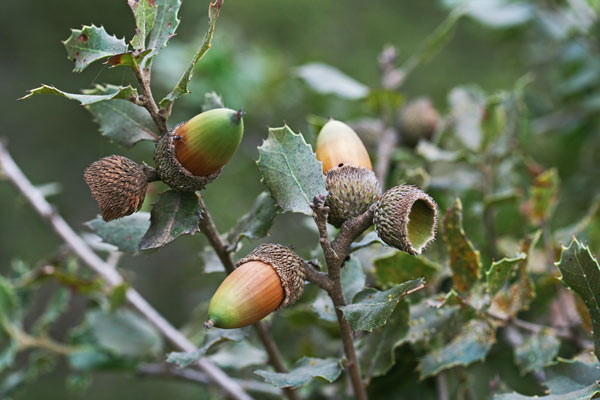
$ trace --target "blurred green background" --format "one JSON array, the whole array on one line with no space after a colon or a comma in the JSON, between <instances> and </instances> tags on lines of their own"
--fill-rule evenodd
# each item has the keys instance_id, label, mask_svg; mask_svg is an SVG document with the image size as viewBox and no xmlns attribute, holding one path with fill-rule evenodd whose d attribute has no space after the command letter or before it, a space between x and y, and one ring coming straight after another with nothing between
<instances>
[{"instance_id":1,"label":"blurred green background","mask_svg":"<svg viewBox=\"0 0 600 400\"><path fill-rule=\"evenodd\" d=\"M378 87L380 78L376 57L387 43L397 47L400 61L406 59L449 12L439 1L355 0L334 1L330 0L226 0L217 27L212 49L197 68L191 86L192 93L175 104L172 125L198 114L205 92L213 90L223 95L224 103L231 108L243 107L246 113L243 145L221 176L203 194L220 230L225 233L251 206L255 196L263 190L255 161L258 157L257 147L266 136L268 126L281 126L285 120L295 131L310 132L307 114L351 120L373 112L365 105L311 92L293 73L293 67L315 61L330 64L369 86ZM60 41L68 38L69 28L89 24L103 25L108 32L131 39L135 24L125 0L64 0L60 2L24 1L3 1L0 5L0 96L3 124L0 135L8 138L10 152L34 184L57 182L62 190L49 199L76 230L87 231L83 224L96 216L98 210L81 176L86 166L105 155L119 154L152 164L152 143L141 143L127 151L102 138L88 112L75 102L56 97L40 96L24 101L15 100L43 82L72 93L99 83L133 83L133 74L125 68L111 69L99 63L76 75ZM433 60L411 74L402 91L407 98L428 95L443 114L448 110L447 95L454 86L474 83L489 93L513 87L516 80L532 70L536 76L527 97L532 117L547 115L556 109L567 110L528 143L536 158L544 166L557 166L565 185L560 204L570 204L561 211L557 224L566 224L583 215L600 182L600 144L595 113L579 106L581 98L559 92L577 70L577 42L567 55L562 38L547 39L534 19L520 25L497 30L468 17L460 21L454 37ZM121 264L134 286L171 322L178 327L186 322L198 304L208 300L222 276L218 274L203 275L199 253L207 243L201 236L184 237L158 251L124 257ZM85 393L66 390L65 370L63 366L18 394L15 399L195 398L210 396L200 386L183 383L138 379L130 374L99 373ZM55 253L61 241L8 184L0 183L0 266L4 271L17 258L33 265ZM207 1L183 1L179 31L155 62L154 93L159 99L171 89L205 33ZM270 235L282 244L292 244L301 255L307 256L316 242L316 236L299 215L280 215ZM64 329L81 321L85 299L78 297L54 334L60 339ZM587 82L572 82L597 102L598 60L594 53L589 69L596 72ZM297 359L299 344L282 345L288 359ZM531 2L552 9L564 2ZM285 339L290 333L275 329L276 338Z\"/></svg>"}]
</instances>

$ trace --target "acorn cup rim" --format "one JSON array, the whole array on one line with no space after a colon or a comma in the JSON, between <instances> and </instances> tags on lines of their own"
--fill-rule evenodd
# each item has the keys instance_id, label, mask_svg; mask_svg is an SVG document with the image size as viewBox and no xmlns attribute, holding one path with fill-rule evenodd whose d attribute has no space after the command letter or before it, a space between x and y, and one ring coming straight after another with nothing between
<instances>
[{"instance_id":1,"label":"acorn cup rim","mask_svg":"<svg viewBox=\"0 0 600 400\"><path fill-rule=\"evenodd\" d=\"M423 192L412 192L407 195L409 203L408 212L403 214L399 215L399 222L402 229L402 233L407 240L407 244L409 245L409 253L413 255L419 255L435 238L438 215L438 207L432 200L430 196ZM412 224L410 217L413 213L414 205L418 202L422 202L427 205L429 211L433 211L427 222L426 228L429 234L428 237L420 241L420 246L413 242L412 237L414 237L414 233L409 232Z\"/></svg>"}]
</instances>

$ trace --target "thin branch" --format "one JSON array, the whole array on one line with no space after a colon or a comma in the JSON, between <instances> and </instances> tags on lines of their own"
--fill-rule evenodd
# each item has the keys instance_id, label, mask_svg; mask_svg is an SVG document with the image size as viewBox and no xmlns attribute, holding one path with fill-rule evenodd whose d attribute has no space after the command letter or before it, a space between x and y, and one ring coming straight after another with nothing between
<instances>
[{"instance_id":1,"label":"thin branch","mask_svg":"<svg viewBox=\"0 0 600 400\"><path fill-rule=\"evenodd\" d=\"M123 282L122 276L110 265L100 258L54 209L31 183L16 164L0 140L0 168L4 174L28 201L39 215L50 224L55 231L82 261L106 280L109 285L116 286ZM177 349L188 352L196 350L195 346L181 332L176 329L166 320L134 289L128 289L127 294L127 300L135 308L165 336ZM224 372L207 360L203 358L197 362L198 367L216 384L226 391L233 398L243 400L251 399L237 383L227 376Z\"/></svg>"},{"instance_id":2,"label":"thin branch","mask_svg":"<svg viewBox=\"0 0 600 400\"><path fill-rule=\"evenodd\" d=\"M437 375L436 376L436 389L438 396L438 400L449 400L448 384L447 382L446 373L442 372Z\"/></svg>"},{"instance_id":3,"label":"thin branch","mask_svg":"<svg viewBox=\"0 0 600 400\"><path fill-rule=\"evenodd\" d=\"M140 87L142 94L133 102L142 106L147 110L157 126L162 136L168 132L167 119L164 114L160 112L152 93L150 84L151 80L151 70L149 64L146 68L141 68L134 59L132 68Z\"/></svg>"},{"instance_id":4,"label":"thin branch","mask_svg":"<svg viewBox=\"0 0 600 400\"><path fill-rule=\"evenodd\" d=\"M328 274L318 271L314 262L306 261L304 266L305 276L306 280L316 285L322 289L328 292L332 287L332 282L329 278Z\"/></svg>"},{"instance_id":5,"label":"thin branch","mask_svg":"<svg viewBox=\"0 0 600 400\"><path fill-rule=\"evenodd\" d=\"M141 366L137 371L137 375L141 377L162 377L204 384L210 384L210 378L205 374L192 368L178 368L170 366L165 363L149 363ZM281 390L271 385L257 381L249 380L233 379L245 390L275 396L282 396Z\"/></svg>"},{"instance_id":6,"label":"thin branch","mask_svg":"<svg viewBox=\"0 0 600 400\"><path fill-rule=\"evenodd\" d=\"M199 228L203 233L215 251L223 266L228 274L232 272L235 268L229 247L223 240L219 234L215 224L204 202L202 197L198 195L198 203L201 219L200 218ZM262 322L258 321L253 326L268 355L270 363L277 372L287 372L280 352L273 338L270 334L268 329ZM282 389L289 400L296 400L297 398L293 389L289 388Z\"/></svg>"},{"instance_id":7,"label":"thin branch","mask_svg":"<svg viewBox=\"0 0 600 400\"><path fill-rule=\"evenodd\" d=\"M388 126L383 132L377 147L375 173L383 188L385 188L393 151L398 143L398 134L396 130Z\"/></svg>"},{"instance_id":8,"label":"thin branch","mask_svg":"<svg viewBox=\"0 0 600 400\"><path fill-rule=\"evenodd\" d=\"M327 229L327 219L329 211L329 207L325 205L326 195L319 195L314 198L311 207L313 210L313 218L317 226L319 233L319 241L325 256L328 259L339 261L340 259L339 255L333 249L329 240Z\"/></svg>"}]
</instances>

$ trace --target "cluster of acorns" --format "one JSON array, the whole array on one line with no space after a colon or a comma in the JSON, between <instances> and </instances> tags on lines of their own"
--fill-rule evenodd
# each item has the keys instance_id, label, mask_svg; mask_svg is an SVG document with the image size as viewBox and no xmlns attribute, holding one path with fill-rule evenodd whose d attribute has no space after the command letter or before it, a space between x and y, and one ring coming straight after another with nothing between
<instances>
[{"instance_id":1,"label":"cluster of acorns","mask_svg":"<svg viewBox=\"0 0 600 400\"><path fill-rule=\"evenodd\" d=\"M242 112L221 108L203 112L160 138L155 148L154 157L156 169L140 164L121 156L108 156L94 163L86 169L84 177L99 205L103 218L107 221L129 215L139 210L144 199L148 182L160 179L178 191L198 191L216 178L239 146L243 133ZM417 256L434 239L438 209L434 199L414 186L396 186L382 194L381 186L373 171L368 152L359 137L347 124L331 119L322 128L316 144L316 156L323 166L328 194L325 204L329 207L328 222L339 228L349 219L360 215L373 208L375 230L381 239L389 245ZM303 294L306 262L288 247L276 244L263 244L237 263L237 268L222 282L210 302L207 327L236 328L255 323L274 311L294 303Z\"/></svg>"}]
</instances>

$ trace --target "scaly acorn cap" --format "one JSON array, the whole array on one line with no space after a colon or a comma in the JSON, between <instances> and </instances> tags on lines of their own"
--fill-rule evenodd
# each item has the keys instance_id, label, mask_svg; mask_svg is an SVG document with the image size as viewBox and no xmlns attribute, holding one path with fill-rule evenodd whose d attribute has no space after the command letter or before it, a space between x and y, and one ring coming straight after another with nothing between
<instances>
[{"instance_id":1,"label":"scaly acorn cap","mask_svg":"<svg viewBox=\"0 0 600 400\"><path fill-rule=\"evenodd\" d=\"M412 255L418 255L430 242L434 240L437 223L438 207L433 198L414 186L401 185L392 188L385 192L375 207L374 222L376 232L383 241L389 245Z\"/></svg>"},{"instance_id":2,"label":"scaly acorn cap","mask_svg":"<svg viewBox=\"0 0 600 400\"><path fill-rule=\"evenodd\" d=\"M208 328L215 326L221 328L237 328L255 323L274 311L294 303L302 294L304 287L304 261L289 248L278 244L262 244L251 253L236 263L237 267L222 283L214 294L209 306L209 321L204 325Z\"/></svg>"},{"instance_id":3,"label":"scaly acorn cap","mask_svg":"<svg viewBox=\"0 0 600 400\"><path fill-rule=\"evenodd\" d=\"M329 207L328 222L338 228L348 219L354 217L358 216L367 211L370 206L380 198L382 190L378 180L375 175L374 172L364 167L358 167L347 165L329 170L326 174L326 187L329 193L325 203Z\"/></svg>"},{"instance_id":4,"label":"scaly acorn cap","mask_svg":"<svg viewBox=\"0 0 600 400\"><path fill-rule=\"evenodd\" d=\"M140 209L144 200L148 183L150 181L156 180L156 171L145 164L141 165L125 157L117 155L113 155L103 158L91 164L84 172L84 179L91 191L93 197L97 200L103 218L106 222L132 214Z\"/></svg>"},{"instance_id":5,"label":"scaly acorn cap","mask_svg":"<svg viewBox=\"0 0 600 400\"><path fill-rule=\"evenodd\" d=\"M349 165L357 167L363 167L369 170L373 169L368 153L363 143L357 134L353 131L351 127L340 121L332 119L325 124L318 135L315 150L317 159L323 163L323 172L326 173L331 169L345 165Z\"/></svg>"},{"instance_id":6,"label":"scaly acorn cap","mask_svg":"<svg viewBox=\"0 0 600 400\"><path fill-rule=\"evenodd\" d=\"M222 168L231 158L240 144L243 134L243 128L242 111L236 111L225 108L219 108L206 111L196 116L185 123L178 125L158 141L155 150L154 155L157 171L162 180L174 189L182 191L195 191L203 189L209 183L216 179L220 173Z\"/></svg>"},{"instance_id":7,"label":"scaly acorn cap","mask_svg":"<svg viewBox=\"0 0 600 400\"><path fill-rule=\"evenodd\" d=\"M440 125L441 119L439 114L428 98L419 98L410 102L401 110L399 118L403 144L410 147L415 147L420 140L430 140Z\"/></svg>"}]
</instances>

